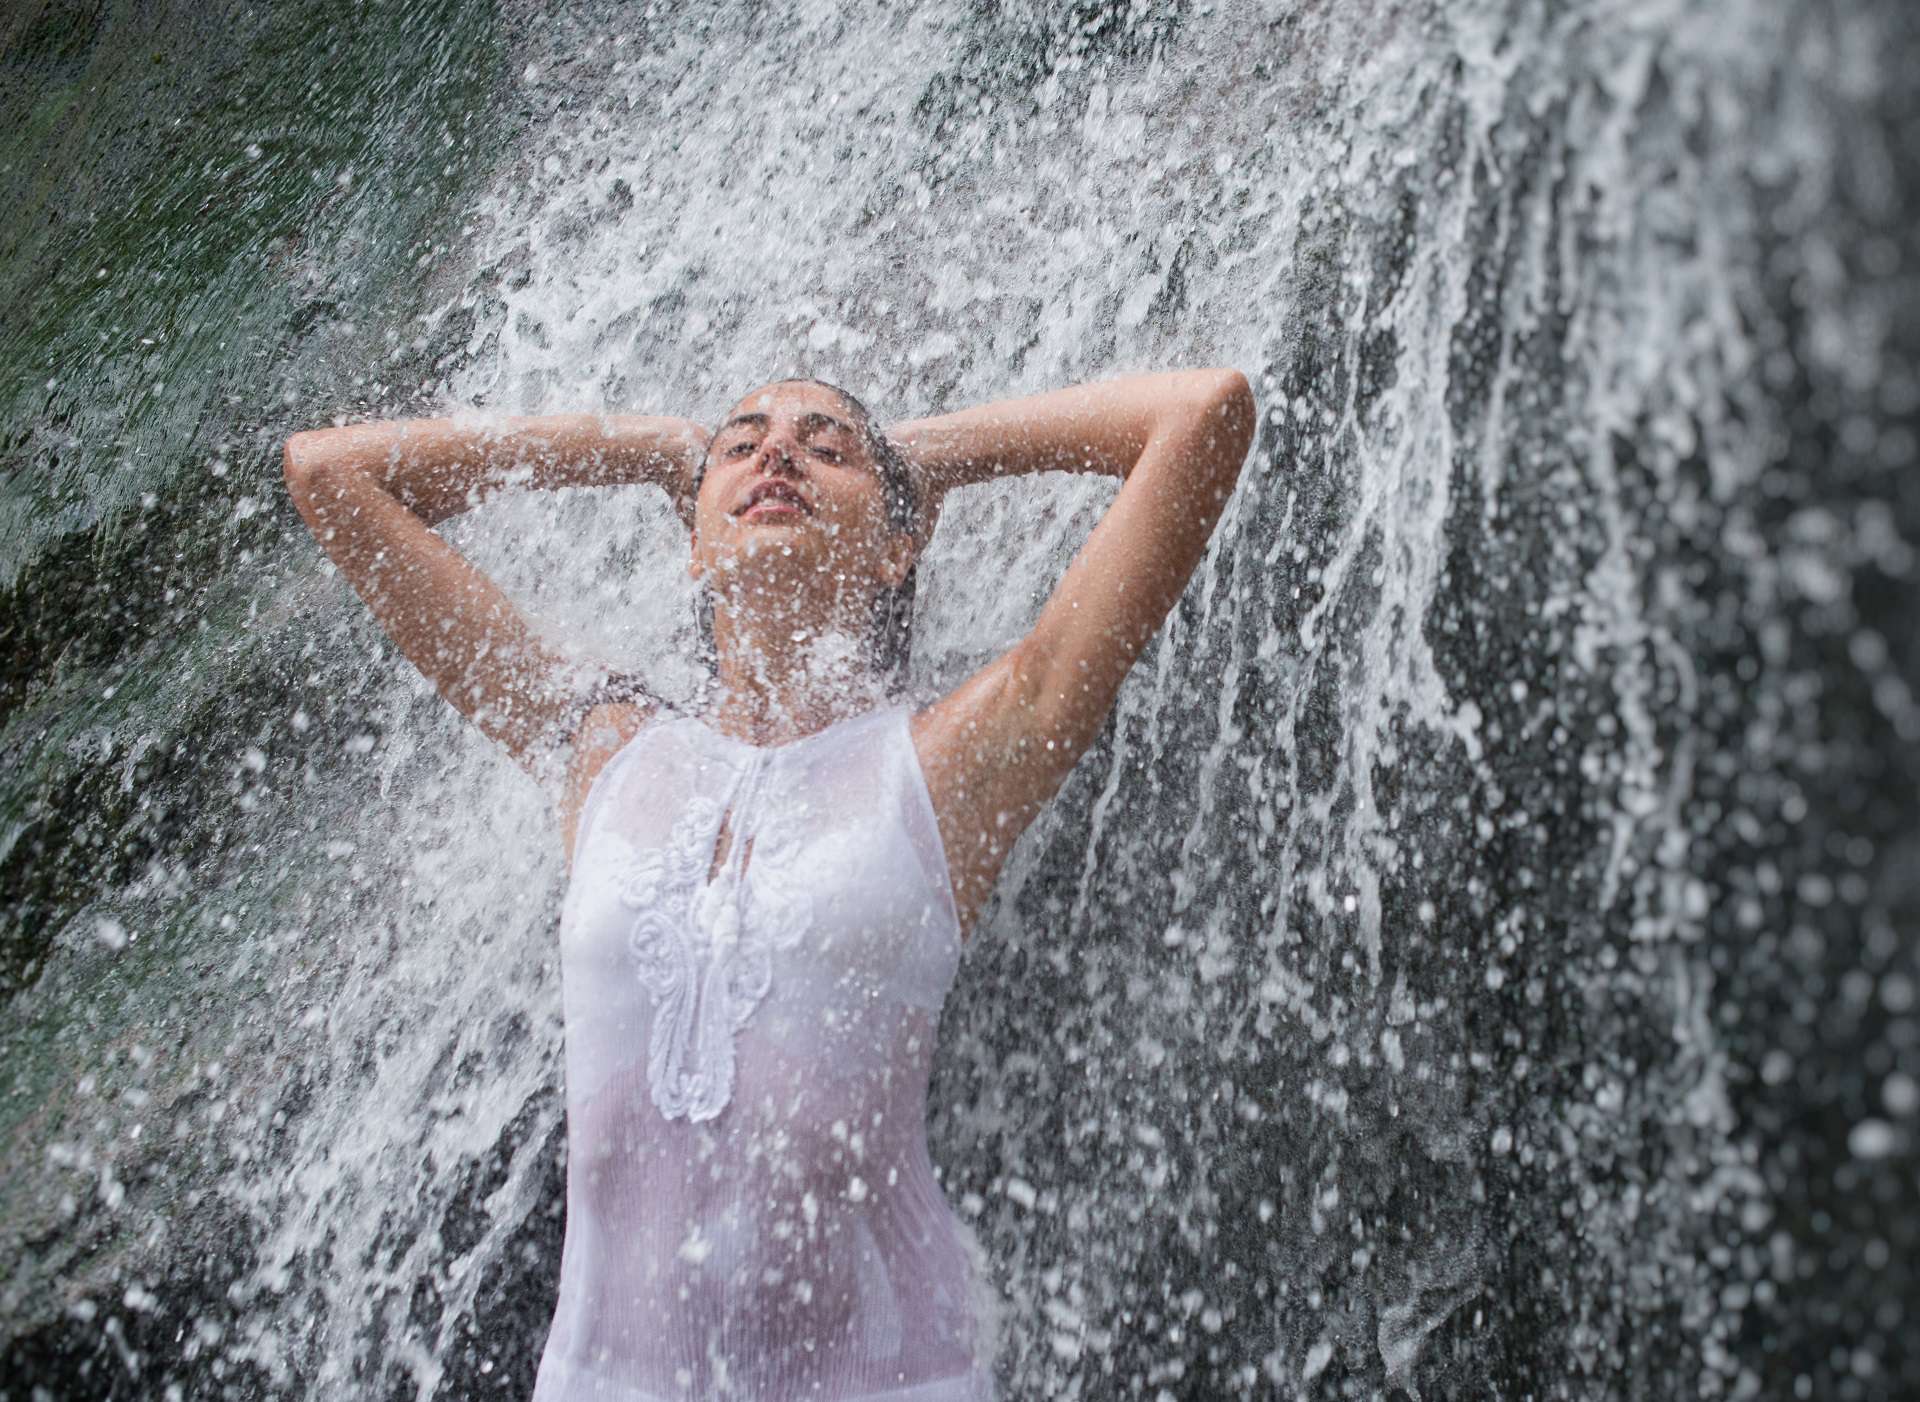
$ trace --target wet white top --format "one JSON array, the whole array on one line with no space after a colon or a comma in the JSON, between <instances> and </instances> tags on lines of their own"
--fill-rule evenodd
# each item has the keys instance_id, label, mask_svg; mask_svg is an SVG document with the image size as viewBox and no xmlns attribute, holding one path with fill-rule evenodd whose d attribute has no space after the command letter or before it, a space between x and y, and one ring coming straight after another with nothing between
<instances>
[{"instance_id":1,"label":"wet white top","mask_svg":"<svg viewBox=\"0 0 1920 1402\"><path fill-rule=\"evenodd\" d=\"M567 1218L558 1306L540 1368L535 1402L574 1399L984 1397L974 1292L982 1278L971 1239L933 1179L925 1138L925 1093L940 1008L955 977L961 947L947 864L904 708L884 708L783 746L757 749L681 714L659 713L601 768L584 802L561 926L568 1122ZM723 819L729 814L727 853L710 882Z\"/></svg>"}]
</instances>

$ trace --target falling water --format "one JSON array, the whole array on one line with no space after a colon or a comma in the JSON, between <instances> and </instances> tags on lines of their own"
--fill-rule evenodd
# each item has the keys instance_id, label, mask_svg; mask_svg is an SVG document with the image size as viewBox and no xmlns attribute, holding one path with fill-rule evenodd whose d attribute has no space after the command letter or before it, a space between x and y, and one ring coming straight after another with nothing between
<instances>
[{"instance_id":1,"label":"falling water","mask_svg":"<svg viewBox=\"0 0 1920 1402\"><path fill-rule=\"evenodd\" d=\"M1912 307L1916 21L1894 0L1524 0L903 6L466 3L156 7L109 1L84 18L51 4L3 21L7 235L0 522L0 978L5 979L0 1397L525 1397L552 1307L563 1213L558 837L538 792L401 661L301 527L279 482L279 441L334 419L599 407L715 418L744 389L789 372L825 376L899 418L1141 369L1231 364L1250 376L1262 427L1211 551L1092 752L1014 853L947 1005L931 1101L933 1159L992 1272L1006 1398L1906 1396L1919 1386L1915 1133L1920 1133L1919 679L1911 616L1920 335ZM686 541L658 494L635 489L502 497L443 528L561 642L689 688ZM923 570L914 680L932 695L1017 639L1114 491L1111 481L1021 478L952 497Z\"/></svg>"}]
</instances>

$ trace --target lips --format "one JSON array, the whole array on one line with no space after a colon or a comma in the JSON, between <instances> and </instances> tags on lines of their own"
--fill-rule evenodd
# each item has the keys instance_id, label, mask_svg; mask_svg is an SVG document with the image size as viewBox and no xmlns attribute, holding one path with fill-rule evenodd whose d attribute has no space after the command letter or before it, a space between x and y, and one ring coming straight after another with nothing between
<instances>
[{"instance_id":1,"label":"lips","mask_svg":"<svg viewBox=\"0 0 1920 1402\"><path fill-rule=\"evenodd\" d=\"M756 507L768 502L786 505L803 514L812 515L812 508L804 494L796 487L785 481L769 478L761 481L752 488L744 505L736 513L742 516L750 515Z\"/></svg>"}]
</instances>

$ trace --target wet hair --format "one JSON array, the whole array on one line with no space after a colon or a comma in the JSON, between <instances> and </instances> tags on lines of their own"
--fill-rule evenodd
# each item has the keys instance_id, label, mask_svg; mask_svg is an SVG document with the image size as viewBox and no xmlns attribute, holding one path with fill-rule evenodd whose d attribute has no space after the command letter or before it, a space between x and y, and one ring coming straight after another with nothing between
<instances>
[{"instance_id":1,"label":"wet hair","mask_svg":"<svg viewBox=\"0 0 1920 1402\"><path fill-rule=\"evenodd\" d=\"M863 643L867 660L891 697L903 691L911 653L913 612L919 562L915 561L900 584L882 589L876 597L870 625ZM846 389L819 379L795 375L772 383L809 383L830 390L852 414L855 427L881 475L889 521L897 532L912 531L919 505L911 468L905 453L883 435L873 415L862 402ZM712 594L704 582L696 589L695 608L699 646L709 674L717 675L717 652L714 640ZM693 476L692 493L697 498L707 469L712 440Z\"/></svg>"}]
</instances>

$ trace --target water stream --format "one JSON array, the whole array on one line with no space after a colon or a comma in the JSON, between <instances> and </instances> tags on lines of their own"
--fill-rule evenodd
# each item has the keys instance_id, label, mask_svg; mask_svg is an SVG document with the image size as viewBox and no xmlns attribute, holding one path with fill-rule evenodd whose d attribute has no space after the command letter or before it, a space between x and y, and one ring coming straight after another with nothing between
<instances>
[{"instance_id":1,"label":"water stream","mask_svg":"<svg viewBox=\"0 0 1920 1402\"><path fill-rule=\"evenodd\" d=\"M1008 1399L1898 1397L1918 1388L1920 829L1920 656L1911 619L1920 320L1912 316L1916 21L1900 6L1796 0L1225 0L1212 4L383 4L102 4L0 19L0 189L20 218L3 239L0 675L0 1398L524 1398L551 1311L563 1218L558 836L538 791L401 661L303 529L279 481L285 433L341 418L602 407L715 418L746 388L790 372L832 379L897 418L1139 369L1218 363L1247 372L1263 415L1254 455L1195 581L1066 789L1019 844L944 1015L929 1131L944 1189L991 1263ZM443 528L564 643L690 688L686 540L659 495L641 489L503 497ZM913 679L932 694L1020 636L1114 488L1065 477L984 486L952 498L922 572Z\"/></svg>"}]
</instances>

